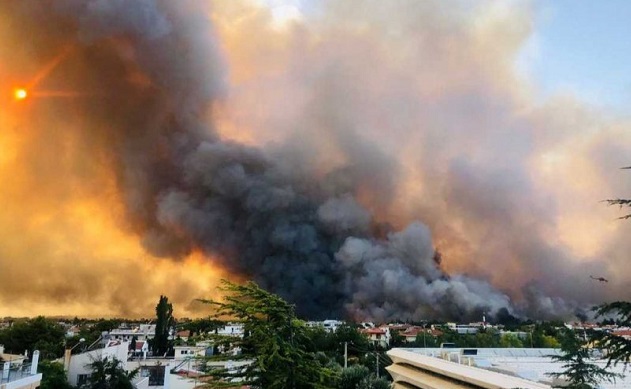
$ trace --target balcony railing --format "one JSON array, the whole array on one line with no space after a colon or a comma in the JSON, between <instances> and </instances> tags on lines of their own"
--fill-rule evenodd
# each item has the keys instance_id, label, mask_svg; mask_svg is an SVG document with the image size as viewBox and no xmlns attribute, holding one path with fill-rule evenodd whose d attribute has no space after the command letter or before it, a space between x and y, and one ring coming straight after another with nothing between
<instances>
[{"instance_id":1,"label":"balcony railing","mask_svg":"<svg viewBox=\"0 0 631 389\"><path fill-rule=\"evenodd\" d=\"M27 377L32 376L31 371L31 363L25 364L13 365L9 363L0 364L0 384L5 383L16 381L23 378Z\"/></svg>"}]
</instances>

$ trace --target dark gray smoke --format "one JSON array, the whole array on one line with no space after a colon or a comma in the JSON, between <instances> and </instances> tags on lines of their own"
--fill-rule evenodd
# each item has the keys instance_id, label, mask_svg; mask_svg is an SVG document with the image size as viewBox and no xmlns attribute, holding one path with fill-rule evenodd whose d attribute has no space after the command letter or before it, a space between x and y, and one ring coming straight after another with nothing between
<instances>
[{"instance_id":1,"label":"dark gray smoke","mask_svg":"<svg viewBox=\"0 0 631 389\"><path fill-rule=\"evenodd\" d=\"M138 234L147 250L154 255L178 259L195 250L203 250L237 276L249 278L296 304L300 314L314 318L349 315L359 319L457 319L477 317L484 310L489 316L503 309L511 314L567 312L573 304L532 294L516 307L508 296L485 281L465 275L447 275L435 261L436 252L428 226L416 221L399 231L393 231L358 201L361 191L376 188L386 197L393 197L392 182L398 173L398 165L375 148L368 159L364 156L371 145L350 131L336 139L348 156L348 163L322 176L309 163L309 156L286 151L295 149L291 143L274 153L221 139L207 119L227 91L227 69L204 2L192 0L62 0L4 2L2 10L30 30L29 43L36 49L52 52L71 44L73 52L59 75L67 88L79 90L92 97L72 103L74 111L65 113L79 116L86 124L85 143L99 160L115 171L121 198L127 208L129 228ZM322 126L342 126L353 128L353 124L322 116ZM452 196L467 194L454 186ZM339 97L330 96L331 105Z\"/></svg>"}]
</instances>

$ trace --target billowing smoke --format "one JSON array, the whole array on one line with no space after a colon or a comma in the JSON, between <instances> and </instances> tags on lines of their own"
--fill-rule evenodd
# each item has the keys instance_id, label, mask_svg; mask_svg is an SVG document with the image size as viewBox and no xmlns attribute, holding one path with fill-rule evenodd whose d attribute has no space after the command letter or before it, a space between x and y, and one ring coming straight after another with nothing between
<instances>
[{"instance_id":1,"label":"billowing smoke","mask_svg":"<svg viewBox=\"0 0 631 389\"><path fill-rule=\"evenodd\" d=\"M261 57L260 69L231 69L230 28L223 37L215 30L242 16L255 31L261 18L257 7L224 5L211 19L211 3L195 0L29 0L2 3L2 16L29 35L23 42L41 58L70 50L55 72L56 87L71 90L84 97L62 102L44 100L32 114L33 126L45 126L37 121L53 117L60 131L71 131L90 162L113 176L116 202L123 204L124 228L134 233L151 256L181 260L199 251L233 276L252 280L294 302L303 316L323 318L346 315L361 319L462 319L500 312L541 317L571 314L578 305L595 300L595 296L572 296L572 289L589 281L568 270L572 255L562 245L546 239L556 226L549 199L539 193L526 167L533 153L535 119L522 119L514 112L518 104L508 92L496 92L491 76L509 77L503 73L489 72L482 56L462 75L456 59L474 54L457 42L474 43L463 29L456 27L464 16L456 12L443 20L432 20L440 6L406 3L409 10L384 21L379 2L353 7L330 5L329 16L314 27L296 27L287 53L271 61L289 65L276 80L255 77L268 66ZM264 146L221 131L229 115L240 116L270 127L252 136L275 140ZM233 79L251 74L261 100L244 98ZM397 68L422 64L417 79ZM439 67L442 56L454 56L453 69ZM557 285L547 277L554 273L571 281ZM444 263L439 263L436 247L445 242ZM597 265L587 264L588 271L604 273ZM419 30L413 17L429 23ZM517 286L501 274L520 278ZM274 39L272 26L261 30ZM440 236L435 244L429 227ZM443 81L431 79L445 71ZM431 41L437 34L446 41ZM511 150L494 154L488 150Z\"/></svg>"}]
</instances>

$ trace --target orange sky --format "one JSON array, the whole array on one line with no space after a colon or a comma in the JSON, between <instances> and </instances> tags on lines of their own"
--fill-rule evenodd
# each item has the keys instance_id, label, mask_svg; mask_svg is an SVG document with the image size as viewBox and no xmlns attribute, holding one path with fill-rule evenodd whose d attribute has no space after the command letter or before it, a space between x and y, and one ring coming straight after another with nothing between
<instances>
[{"instance_id":1,"label":"orange sky","mask_svg":"<svg viewBox=\"0 0 631 389\"><path fill-rule=\"evenodd\" d=\"M584 299L630 298L625 287L631 276L626 267L629 225L615 219L621 213L602 204L601 199L630 195L631 177L616 169L630 164L631 138L628 119L607 115L570 95L557 95L541 103L533 98L537 86L515 72L515 57L532 33L532 14L528 8L480 7L468 13L434 3L384 11L376 5L330 3L320 18L298 18L280 24L266 8L243 1L229 1L207 6L227 67L227 92L208 113L207 121L214 123L221 137L275 151L288 143L305 155L316 178L347 164L366 164L382 157L393 164L392 188L387 192L380 177L360 183L358 199L381 221L399 228L418 218L429 226L449 272L476 274L513 293L534 280L542 280L552 293L571 294L572 284L582 286ZM220 278L232 277L199 250L179 260L152 257L143 246L137 227L126 216L125 201L110 160L97 147L107 136L108 123L87 122L75 99L90 99L99 104L97 91L65 88L66 77L86 71L87 55L78 47L55 41L56 46L40 47L20 37L9 11L0 6L0 90L0 105L0 316L57 315L78 316L150 316L161 293L173 300L177 316L197 315L205 311L193 299L213 297ZM596 290L582 274L582 268L612 278L608 290ZM26 99L15 100L15 88L28 86ZM556 277L567 277L567 285L555 285Z\"/></svg>"}]
</instances>

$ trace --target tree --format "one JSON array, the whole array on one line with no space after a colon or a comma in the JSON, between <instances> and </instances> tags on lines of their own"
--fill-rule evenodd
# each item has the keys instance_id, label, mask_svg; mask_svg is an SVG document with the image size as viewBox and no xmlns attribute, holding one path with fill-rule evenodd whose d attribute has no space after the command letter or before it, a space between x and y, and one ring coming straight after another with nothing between
<instances>
[{"instance_id":1,"label":"tree","mask_svg":"<svg viewBox=\"0 0 631 389\"><path fill-rule=\"evenodd\" d=\"M88 379L88 383L81 387L87 389L134 389L132 382L138 373L138 369L128 372L122 367L122 362L115 358L110 359L106 357L106 358L92 361L88 366L92 372Z\"/></svg>"},{"instance_id":2,"label":"tree","mask_svg":"<svg viewBox=\"0 0 631 389\"><path fill-rule=\"evenodd\" d=\"M239 385L249 385L256 388L275 389L284 389L288 388L303 389L330 388L334 378L334 372L318 360L316 353L308 351L307 327L296 318L294 307L278 296L265 291L252 282L241 285L234 284L224 280L220 289L225 295L224 301L201 300L217 307L216 318L229 317L241 321L244 325L245 335L239 344L244 354L230 359L250 360L253 362L238 370L216 369L209 373L216 379L210 383L210 387L233 387L233 380L240 380Z\"/></svg>"},{"instance_id":3,"label":"tree","mask_svg":"<svg viewBox=\"0 0 631 389\"><path fill-rule=\"evenodd\" d=\"M590 356L590 350L582 340L571 330L565 330L561 338L561 345L562 355L555 355L551 358L558 362L562 362L564 370L558 373L548 373L549 376L556 378L564 378L568 383L554 388L579 389L593 389L602 381L614 382L620 375L610 372L606 369L589 362Z\"/></svg>"},{"instance_id":4,"label":"tree","mask_svg":"<svg viewBox=\"0 0 631 389\"><path fill-rule=\"evenodd\" d=\"M42 380L39 389L73 389L73 387L67 382L66 373L62 364L57 362L47 361L43 361L38 364L38 372L42 374Z\"/></svg>"},{"instance_id":5,"label":"tree","mask_svg":"<svg viewBox=\"0 0 631 389\"><path fill-rule=\"evenodd\" d=\"M13 322L12 326L0 332L0 344L4 345L6 351L16 354L21 354L27 351L31 356L34 350L39 350L42 360L54 359L63 355L65 336L65 332L62 327L55 322L41 316L31 319Z\"/></svg>"},{"instance_id":6,"label":"tree","mask_svg":"<svg viewBox=\"0 0 631 389\"><path fill-rule=\"evenodd\" d=\"M592 334L593 340L598 346L607 350L608 360L608 365L620 363L628 364L631 360L631 341L611 333L601 332ZM615 315L619 317L617 321L620 326L627 327L631 326L631 302L617 301L612 303L604 304L596 308L597 316L601 317L609 315ZM621 207L631 207L631 199L611 199L606 201L610 205L618 205ZM631 219L631 213L620 217L620 219ZM622 168L631 170L631 166Z\"/></svg>"},{"instance_id":7,"label":"tree","mask_svg":"<svg viewBox=\"0 0 631 389\"><path fill-rule=\"evenodd\" d=\"M383 378L378 378L374 375L370 375L362 379L356 389L388 389L391 387L391 383L387 380Z\"/></svg>"},{"instance_id":8,"label":"tree","mask_svg":"<svg viewBox=\"0 0 631 389\"><path fill-rule=\"evenodd\" d=\"M631 208L631 199L623 199L617 198L619 199L612 199L604 200L610 205L617 205L621 207L621 208L626 207L627 207ZM631 219L631 214L627 214L625 215L620 217L620 219ZM631 169L631 166L627 167L621 168L624 169Z\"/></svg>"},{"instance_id":9,"label":"tree","mask_svg":"<svg viewBox=\"0 0 631 389\"><path fill-rule=\"evenodd\" d=\"M358 389L361 382L370 375L369 369L367 367L360 365L354 365L342 370L340 377L338 382L337 389Z\"/></svg>"},{"instance_id":10,"label":"tree","mask_svg":"<svg viewBox=\"0 0 631 389\"><path fill-rule=\"evenodd\" d=\"M600 331L592 333L592 338L598 347L607 350L608 365L620 363L627 364L631 361L631 340L622 337L608 332ZM596 308L598 317L609 315L617 315L619 326L626 327L631 327L631 302L619 301L611 303L604 304Z\"/></svg>"},{"instance_id":11,"label":"tree","mask_svg":"<svg viewBox=\"0 0 631 389\"><path fill-rule=\"evenodd\" d=\"M157 318L156 323L155 336L152 343L152 348L155 355L164 355L169 351L170 347L169 341L170 331L174 324L172 304L169 303L167 297L161 295L159 302L156 307L156 314Z\"/></svg>"},{"instance_id":12,"label":"tree","mask_svg":"<svg viewBox=\"0 0 631 389\"><path fill-rule=\"evenodd\" d=\"M516 335L512 334L506 334L500 337L500 347L509 348L519 348L523 347L523 343Z\"/></svg>"}]
</instances>

